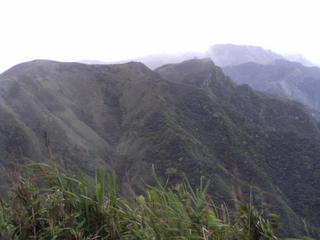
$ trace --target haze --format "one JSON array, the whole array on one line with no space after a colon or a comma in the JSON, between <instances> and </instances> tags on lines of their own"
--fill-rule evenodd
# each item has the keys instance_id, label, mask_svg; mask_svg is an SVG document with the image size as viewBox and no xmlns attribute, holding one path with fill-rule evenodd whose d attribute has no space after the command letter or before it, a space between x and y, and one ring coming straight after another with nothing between
<instances>
[{"instance_id":1,"label":"haze","mask_svg":"<svg viewBox=\"0 0 320 240\"><path fill-rule=\"evenodd\" d=\"M0 46L0 72L18 63L34 59L52 59L62 61L76 61L86 59L105 61L114 61L138 57L150 54L163 53L172 53L188 51L203 51L210 45L218 43L229 43L253 45L261 46L279 53L298 53L302 54L311 61L320 63L318 23L320 22L319 3L315 0L271 0L263 1L251 0L233 1L229 0L209 1L175 1L163 0L159 1L145 0L128 1L114 0L92 0L88 1L74 0L28 0L1 0L0 5L0 27L1 31Z\"/></svg>"}]
</instances>

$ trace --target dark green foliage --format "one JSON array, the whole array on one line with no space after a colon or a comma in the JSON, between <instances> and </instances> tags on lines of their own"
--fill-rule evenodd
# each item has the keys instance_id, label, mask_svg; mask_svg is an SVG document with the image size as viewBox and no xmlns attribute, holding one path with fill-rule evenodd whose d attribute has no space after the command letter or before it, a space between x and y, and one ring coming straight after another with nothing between
<instances>
[{"instance_id":1,"label":"dark green foliage","mask_svg":"<svg viewBox=\"0 0 320 240\"><path fill-rule=\"evenodd\" d=\"M29 166L36 180L31 182L27 177L20 177L17 184L13 187L7 201L1 201L0 212L0 236L1 240L18 239L44 239L108 239L112 240L121 239L150 239L167 240L171 239L210 240L276 240L273 230L275 226L270 221L266 219L251 205L239 203L235 213L229 213L226 208L217 208L207 197L208 185L201 180L198 188L194 190L187 180L174 187L166 187L155 177L157 186L148 186L143 194L130 201L119 196L114 176L105 174L101 170L97 171L94 183L92 187L84 176L77 177L69 176L61 173L56 169L44 164L34 164ZM41 182L41 187L37 187L37 182Z\"/></svg>"},{"instance_id":2,"label":"dark green foliage","mask_svg":"<svg viewBox=\"0 0 320 240\"><path fill-rule=\"evenodd\" d=\"M274 229L278 227L278 221L277 216L271 215L269 221L263 218L262 214L255 209L251 204L238 204L236 213L237 215L237 228L241 230L241 235L240 233L242 239L250 239L254 240L257 239L266 240L270 240L277 239L273 231Z\"/></svg>"}]
</instances>

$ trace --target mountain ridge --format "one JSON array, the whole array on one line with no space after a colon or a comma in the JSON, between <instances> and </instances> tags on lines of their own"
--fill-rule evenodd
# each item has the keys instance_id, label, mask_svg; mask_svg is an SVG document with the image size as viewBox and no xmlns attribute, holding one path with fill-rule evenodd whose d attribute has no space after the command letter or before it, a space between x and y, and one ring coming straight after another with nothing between
<instances>
[{"instance_id":1,"label":"mountain ridge","mask_svg":"<svg viewBox=\"0 0 320 240\"><path fill-rule=\"evenodd\" d=\"M295 100L304 104L312 111L315 116L319 119L320 105L320 100L317 93L320 89L320 68L314 67L306 67L301 64L283 60L278 60L268 65L264 65L255 63L247 63L235 66L230 66L223 68L224 72L232 78L237 84L248 84L256 90L265 91L280 96Z\"/></svg>"},{"instance_id":2,"label":"mountain ridge","mask_svg":"<svg viewBox=\"0 0 320 240\"><path fill-rule=\"evenodd\" d=\"M96 167L119 173L122 189L139 188L141 181L151 182L152 177L150 173L152 164L156 167L158 174L163 178L169 177L173 183L179 181L184 172L190 179L191 183L195 185L200 175L213 180L212 189L216 190L215 197L231 205L237 185L246 195L252 187L258 207L267 204L269 210L277 212L287 225L283 232L289 232L297 236L304 232L299 217L307 217L311 224L317 224L314 210L319 202L320 194L315 185L319 181L318 174L320 170L318 162L320 141L319 125L307 112L302 105L288 100L274 98L265 93L257 92L246 86L237 86L208 58L199 60L195 59L176 64L168 64L153 71L140 63L131 63L116 65L88 65L77 63L66 63L37 61L19 65L0 75L0 144L0 165L3 173L28 157L40 162L48 158L63 168L72 171L80 170L88 176L93 176Z\"/></svg>"},{"instance_id":3,"label":"mountain ridge","mask_svg":"<svg viewBox=\"0 0 320 240\"><path fill-rule=\"evenodd\" d=\"M119 64L131 61L135 61L142 62L146 65L151 69L155 70L155 69L164 65L169 64L179 63L190 59L194 59L211 58L218 66L223 67L231 65L237 65L249 62L254 62L262 64L268 64L278 59L288 60L289 61L298 62L306 66L317 66L317 64L312 63L301 55L297 54L286 54L282 55L275 52L271 50L268 50L258 46L246 45L240 45L234 44L228 43L230 44L216 44L208 47L208 49L202 52L185 52L166 54L153 54L120 61L109 62L105 62L96 60L83 60L78 62L91 65L98 64Z\"/></svg>"}]
</instances>

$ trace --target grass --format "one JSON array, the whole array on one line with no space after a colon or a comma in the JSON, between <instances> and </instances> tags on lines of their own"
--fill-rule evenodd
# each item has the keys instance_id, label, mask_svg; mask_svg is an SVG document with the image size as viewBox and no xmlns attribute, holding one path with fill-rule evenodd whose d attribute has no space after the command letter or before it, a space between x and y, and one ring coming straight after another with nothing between
<instances>
[{"instance_id":1,"label":"grass","mask_svg":"<svg viewBox=\"0 0 320 240\"><path fill-rule=\"evenodd\" d=\"M274 218L267 219L250 204L238 203L235 213L229 213L226 207L217 208L209 198L206 193L208 186L201 178L198 189L193 189L187 180L180 184L173 187L168 187L162 184L155 175L156 186L147 186L144 194L127 199L120 196L118 192L115 176L106 174L99 169L96 173L95 180L91 185L85 176L68 176L51 166L44 164L32 164L27 167L32 170L26 177L19 177L17 182L12 188L8 199L0 201L0 239L4 240L15 239L57 239L92 240L105 239L116 240L120 239L127 240L144 239L157 240L169 240L173 239L186 240L268 240L277 239L274 233L277 224ZM37 176L32 178L27 176Z\"/></svg>"}]
</instances>

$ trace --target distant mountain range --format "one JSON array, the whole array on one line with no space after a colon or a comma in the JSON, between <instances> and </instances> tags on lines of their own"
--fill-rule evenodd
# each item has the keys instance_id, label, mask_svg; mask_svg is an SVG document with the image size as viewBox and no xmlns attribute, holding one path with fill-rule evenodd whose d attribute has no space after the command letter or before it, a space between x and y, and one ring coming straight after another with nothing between
<instances>
[{"instance_id":1,"label":"distant mountain range","mask_svg":"<svg viewBox=\"0 0 320 240\"><path fill-rule=\"evenodd\" d=\"M168 64L160 67L153 71L141 63L134 62L110 65L88 65L77 63L65 63L49 61L35 61L19 64L0 75L0 173L3 193L7 185L6 173L27 158L37 161L50 161L67 171L80 171L92 177L96 168L117 172L120 177L119 182L123 192L129 189L139 189L141 182L152 182L151 165L154 164L160 177L164 179L169 178L171 184L177 182L186 174L193 185L197 184L201 175L212 181L210 192L219 200L231 205L234 199L245 198L252 193L256 205L265 208L265 212L275 212L280 215L283 223L281 230L282 235L300 236L306 233L301 218L310 225L310 231L316 232L319 227L318 214L320 210L320 123L310 116L304 106L296 102L252 90L248 85L237 85L216 66L210 58L189 60L178 64Z\"/></svg>"},{"instance_id":2,"label":"distant mountain range","mask_svg":"<svg viewBox=\"0 0 320 240\"><path fill-rule=\"evenodd\" d=\"M218 44L220 45L215 45L211 47L207 53L210 58L219 66L221 67L233 65L237 65L249 62L253 62L261 64L268 64L278 59L284 59L284 57L280 55L269 50L266 50L260 47L254 46L239 45L229 44Z\"/></svg>"},{"instance_id":3,"label":"distant mountain range","mask_svg":"<svg viewBox=\"0 0 320 240\"><path fill-rule=\"evenodd\" d=\"M232 80L239 84L247 84L257 90L269 92L278 96L288 98L305 104L316 118L320 119L320 97L318 96L320 91L320 68L315 67L312 63L299 54L282 56L269 50L254 46L227 44L219 44L211 47L205 53L190 53L166 55L156 55L143 57L134 60L144 63L152 69L154 69L164 64L181 62L187 59L193 59L207 57L211 58L218 66L222 67L226 74L230 76ZM97 63L101 64L101 62L95 62L85 61L83 62L92 64Z\"/></svg>"},{"instance_id":4,"label":"distant mountain range","mask_svg":"<svg viewBox=\"0 0 320 240\"><path fill-rule=\"evenodd\" d=\"M299 63L282 60L277 60L265 65L252 62L238 65L236 66L230 66L224 67L223 71L236 82L240 84L247 84L257 90L269 92L278 96L286 97L290 99L295 100L304 104L309 108L314 116L320 119L320 68L314 67L306 67Z\"/></svg>"},{"instance_id":5,"label":"distant mountain range","mask_svg":"<svg viewBox=\"0 0 320 240\"><path fill-rule=\"evenodd\" d=\"M249 62L254 62L260 64L268 64L274 61L279 59L291 61L298 62L305 66L316 66L306 59L300 54L288 54L283 56L272 51L263 49L262 47L245 45L225 44L217 44L208 48L208 50L204 52L188 52L172 54L157 54L145 56L138 58L130 59L126 59L121 61L113 62L105 62L93 60L85 60L79 61L80 63L91 64L104 64L121 63L125 63L129 61L135 61L144 63L147 66L152 69L155 69L163 65L171 63L178 63L186 60L198 58L199 59L208 57L212 59L215 64L221 67L233 65L237 65Z\"/></svg>"}]
</instances>

